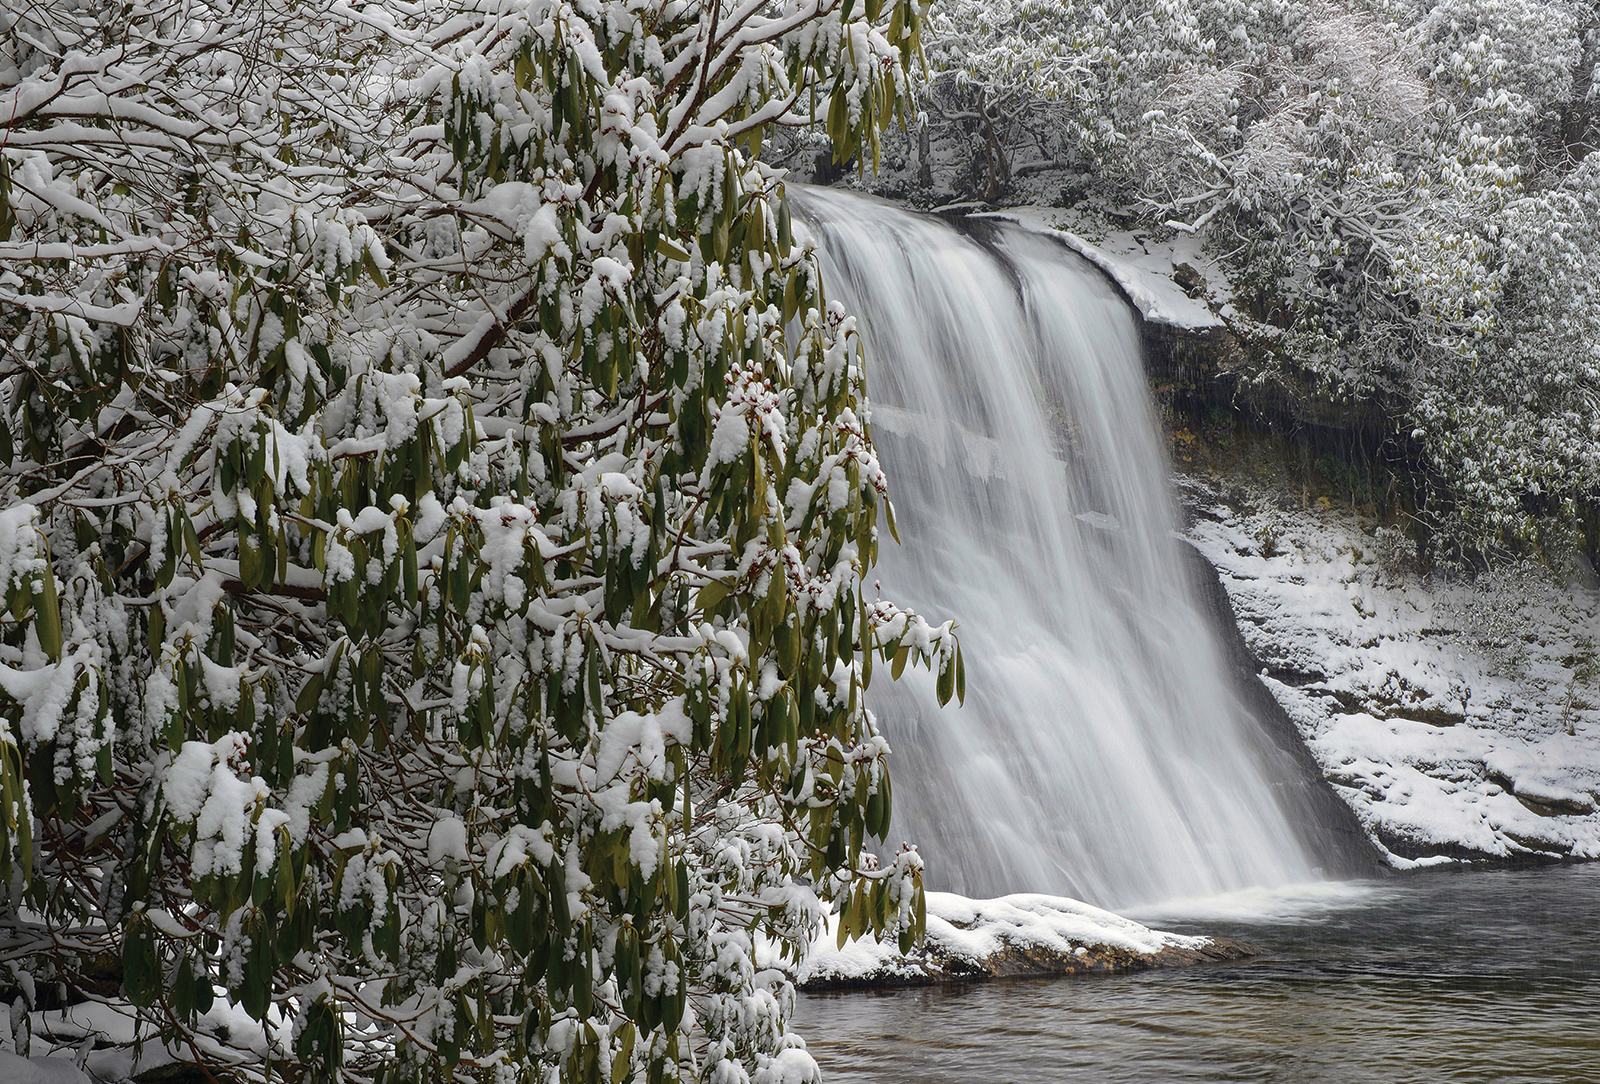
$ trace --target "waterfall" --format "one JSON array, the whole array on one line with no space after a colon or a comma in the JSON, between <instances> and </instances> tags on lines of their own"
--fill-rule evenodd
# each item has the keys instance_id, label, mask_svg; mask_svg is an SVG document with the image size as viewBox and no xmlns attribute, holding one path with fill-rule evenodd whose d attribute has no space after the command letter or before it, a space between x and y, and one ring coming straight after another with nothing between
<instances>
[{"instance_id":1,"label":"waterfall","mask_svg":"<svg viewBox=\"0 0 1600 1084\"><path fill-rule=\"evenodd\" d=\"M887 472L903 546L884 537L875 574L884 594L934 620L957 619L967 666L967 702L939 709L926 671L908 669L900 682L875 681L867 700L896 753L893 844L911 839L927 858L929 886L979 896L1021 891L1060 892L1110 908L1313 878L1312 862L1268 770L1259 728L1240 703L1173 537L1177 522L1131 311L1100 273L1048 237L997 221L977 224L978 239L939 221L844 191L805 188L793 194L822 256L825 288L857 315L865 343L873 433Z\"/></svg>"}]
</instances>

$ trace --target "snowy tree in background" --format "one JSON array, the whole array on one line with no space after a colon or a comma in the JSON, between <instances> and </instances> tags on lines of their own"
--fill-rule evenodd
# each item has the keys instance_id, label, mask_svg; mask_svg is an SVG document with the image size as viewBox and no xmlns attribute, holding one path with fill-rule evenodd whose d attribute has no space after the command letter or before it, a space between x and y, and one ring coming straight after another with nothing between
<instances>
[{"instance_id":1,"label":"snowy tree in background","mask_svg":"<svg viewBox=\"0 0 1600 1084\"><path fill-rule=\"evenodd\" d=\"M870 930L907 944L922 931L920 860L907 848L881 867L864 846L890 824L887 750L861 700L874 668L933 667L944 700L963 684L956 639L868 591L880 515L894 524L871 439L854 321L826 298L809 251L794 242L780 176L758 157L772 128L818 122L846 153L870 152L905 100L923 14L910 0L469 0L458 4L80 0L0 12L0 585L0 922L12 1044L23 1050L99 1039L274 1079L802 1080L816 1068L787 1026L792 990L755 952L803 953L826 905L842 909L841 936Z\"/></svg>"},{"instance_id":2,"label":"snowy tree in background","mask_svg":"<svg viewBox=\"0 0 1600 1084\"><path fill-rule=\"evenodd\" d=\"M1427 438L1438 461L1449 464L1464 512L1481 530L1529 534L1543 516L1577 527L1589 552L1600 550L1600 154L1591 154L1560 185L1510 201L1502 217L1496 246L1504 261L1492 328L1468 348L1445 352L1419 377L1415 411L1419 433Z\"/></svg>"},{"instance_id":3,"label":"snowy tree in background","mask_svg":"<svg viewBox=\"0 0 1600 1084\"><path fill-rule=\"evenodd\" d=\"M1079 190L1104 204L1136 213L1147 231L1198 233L1230 272L1238 305L1272 345L1280 372L1309 377L1338 399L1376 399L1415 443L1440 486L1446 515L1433 521L1440 533L1466 545L1527 544L1538 537L1541 521L1594 518L1589 547L1600 553L1600 478L1588 464L1600 429L1600 392L1591 355L1578 345L1593 319L1593 305L1580 283L1593 281L1592 258L1575 238L1590 236L1600 132L1600 10L1589 0L1125 0L1097 5L1070 0L949 0L930 21L931 130L973 161L971 193L995 198L1010 177L1055 167L1091 178Z\"/></svg>"}]
</instances>

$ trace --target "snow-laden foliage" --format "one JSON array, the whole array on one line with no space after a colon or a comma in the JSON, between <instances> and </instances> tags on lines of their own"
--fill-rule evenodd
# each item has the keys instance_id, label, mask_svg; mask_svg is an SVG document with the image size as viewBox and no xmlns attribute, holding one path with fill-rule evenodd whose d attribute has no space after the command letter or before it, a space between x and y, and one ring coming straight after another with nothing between
<instances>
[{"instance_id":1,"label":"snow-laden foliage","mask_svg":"<svg viewBox=\"0 0 1600 1084\"><path fill-rule=\"evenodd\" d=\"M1600 180L1600 12L1590 0L1130 0L1093 4L1076 0L951 0L932 17L928 54L935 71L929 122L945 142L965 140L990 198L1024 170L1064 167L1092 176L1084 188L1110 204L1134 208L1154 230L1199 232L1232 273L1238 299L1288 361L1345 398L1379 398L1414 437L1447 490L1453 512L1445 532L1472 542L1528 538L1539 516L1557 511L1565 520L1600 497L1600 477L1592 463L1600 411L1591 344L1595 337L1593 248L1585 248Z\"/></svg>"},{"instance_id":2,"label":"snow-laden foliage","mask_svg":"<svg viewBox=\"0 0 1600 1084\"><path fill-rule=\"evenodd\" d=\"M1497 247L1501 284L1490 332L1468 347L1439 352L1433 364L1419 376L1415 413L1419 430L1439 463L1449 465L1465 511L1476 521L1507 531L1528 531L1535 516L1554 514L1567 524L1578 518L1593 550L1600 507L1600 153L1592 153L1560 183L1509 202L1500 218Z\"/></svg>"},{"instance_id":3,"label":"snow-laden foliage","mask_svg":"<svg viewBox=\"0 0 1600 1084\"><path fill-rule=\"evenodd\" d=\"M816 1069L787 1026L791 987L754 963L758 936L801 954L827 906L842 909L842 930L911 940L923 929L920 859L907 847L882 869L864 845L889 830L888 750L861 701L874 666L930 665L946 700L963 681L955 637L875 596L863 579L891 513L872 445L854 320L825 296L810 252L792 241L781 177L758 158L764 132L818 121L839 146L870 149L906 94L922 13L906 0L466 0L460 4L79 0L0 12L0 461L0 836L4 984L22 1012L95 1001L138 1018L138 1035L177 1056L280 1079L801 1081Z\"/></svg>"}]
</instances>

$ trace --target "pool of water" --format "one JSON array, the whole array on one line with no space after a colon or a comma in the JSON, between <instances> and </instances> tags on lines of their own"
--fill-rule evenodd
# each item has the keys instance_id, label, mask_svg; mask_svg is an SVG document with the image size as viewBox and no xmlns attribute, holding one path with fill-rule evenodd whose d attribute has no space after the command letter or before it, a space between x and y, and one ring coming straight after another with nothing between
<instances>
[{"instance_id":1,"label":"pool of water","mask_svg":"<svg viewBox=\"0 0 1600 1084\"><path fill-rule=\"evenodd\" d=\"M1435 872L1290 896L1239 896L1170 907L1138 917L1167 929L1232 935L1260 947L1267 955L1247 962L1104 978L1023 980L881 992L803 995L796 1020L827 1081L1086 1082L1270 1081L1275 1082L1470 1082L1580 1084L1600 1083L1600 864L1517 871Z\"/></svg>"}]
</instances>

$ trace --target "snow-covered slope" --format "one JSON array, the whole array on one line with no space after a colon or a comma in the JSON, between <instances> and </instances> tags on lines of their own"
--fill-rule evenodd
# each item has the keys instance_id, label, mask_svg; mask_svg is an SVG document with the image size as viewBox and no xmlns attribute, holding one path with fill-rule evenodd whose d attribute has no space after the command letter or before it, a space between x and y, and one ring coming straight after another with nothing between
<instances>
[{"instance_id":1,"label":"snow-covered slope","mask_svg":"<svg viewBox=\"0 0 1600 1084\"><path fill-rule=\"evenodd\" d=\"M1196 515L1188 537L1219 570L1246 643L1265 668L1262 680L1291 717L1324 772L1398 868L1462 858L1546 856L1600 859L1600 667L1595 664L1600 633L1600 591L1539 568L1523 567L1466 579L1428 576L1412 567L1403 537L1321 502L1285 508L1263 490L1188 481L1186 495Z\"/></svg>"}]
</instances>

